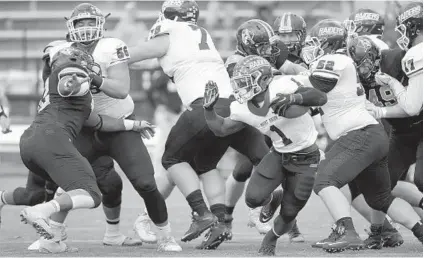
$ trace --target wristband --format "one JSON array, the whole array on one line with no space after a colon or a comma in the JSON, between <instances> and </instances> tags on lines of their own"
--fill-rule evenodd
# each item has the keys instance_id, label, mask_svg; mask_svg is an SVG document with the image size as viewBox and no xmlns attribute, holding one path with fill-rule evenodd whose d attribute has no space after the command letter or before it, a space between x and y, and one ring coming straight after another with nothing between
<instances>
[{"instance_id":1,"label":"wristband","mask_svg":"<svg viewBox=\"0 0 424 258\"><path fill-rule=\"evenodd\" d=\"M135 122L134 120L124 119L124 123L125 129L126 131L130 131L133 130Z\"/></svg>"}]
</instances>

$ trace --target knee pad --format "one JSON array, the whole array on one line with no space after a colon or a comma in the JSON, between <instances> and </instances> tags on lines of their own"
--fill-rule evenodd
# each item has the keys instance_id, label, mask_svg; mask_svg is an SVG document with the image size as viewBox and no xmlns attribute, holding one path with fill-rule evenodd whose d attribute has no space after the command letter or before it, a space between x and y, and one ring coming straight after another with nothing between
<instances>
[{"instance_id":1,"label":"knee pad","mask_svg":"<svg viewBox=\"0 0 424 258\"><path fill-rule=\"evenodd\" d=\"M97 178L97 183L102 194L102 202L105 207L112 208L116 207L120 205L122 201L122 197L123 183L121 178L113 168L111 171L110 171L104 176L100 178Z\"/></svg>"},{"instance_id":2,"label":"knee pad","mask_svg":"<svg viewBox=\"0 0 424 258\"><path fill-rule=\"evenodd\" d=\"M45 191L43 190L30 190L26 188L20 187L14 190L13 194L13 198L16 204L16 205L20 205L33 206L39 204L43 202L45 198Z\"/></svg>"},{"instance_id":3,"label":"knee pad","mask_svg":"<svg viewBox=\"0 0 424 258\"><path fill-rule=\"evenodd\" d=\"M386 194L381 194L377 196L365 196L364 194L364 197L367 203L372 209L384 212L385 213L387 213L388 208L390 207L392 203L395 198L391 193L384 193Z\"/></svg>"},{"instance_id":4,"label":"knee pad","mask_svg":"<svg viewBox=\"0 0 424 258\"><path fill-rule=\"evenodd\" d=\"M252 173L253 168L253 164L248 160L243 160L243 162L240 162L238 163L233 171L233 174L232 174L234 178L237 182L246 182L250 177Z\"/></svg>"},{"instance_id":5,"label":"knee pad","mask_svg":"<svg viewBox=\"0 0 424 258\"><path fill-rule=\"evenodd\" d=\"M153 175L151 178L141 177L139 177L135 180L131 181L132 184L136 191L137 191L142 197L143 193L147 193L155 191L157 188L157 186Z\"/></svg>"},{"instance_id":6,"label":"knee pad","mask_svg":"<svg viewBox=\"0 0 424 258\"><path fill-rule=\"evenodd\" d=\"M267 197L268 199L268 195L266 198L259 198L253 194L248 194L250 193L246 192L245 197L245 202L248 207L253 209L258 207L263 206L263 204L266 200Z\"/></svg>"},{"instance_id":7,"label":"knee pad","mask_svg":"<svg viewBox=\"0 0 424 258\"><path fill-rule=\"evenodd\" d=\"M354 200L361 194L359 189L356 184L353 181L349 183L348 186L351 193L351 198L352 202Z\"/></svg>"}]
</instances>

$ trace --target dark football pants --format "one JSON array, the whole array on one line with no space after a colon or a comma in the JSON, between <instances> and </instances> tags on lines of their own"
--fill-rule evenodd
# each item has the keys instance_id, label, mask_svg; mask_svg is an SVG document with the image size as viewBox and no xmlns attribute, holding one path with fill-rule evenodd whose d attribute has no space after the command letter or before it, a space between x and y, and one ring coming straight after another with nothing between
<instances>
[{"instance_id":1,"label":"dark football pants","mask_svg":"<svg viewBox=\"0 0 424 258\"><path fill-rule=\"evenodd\" d=\"M20 152L22 160L26 167L36 174L47 180L54 182L65 191L69 191L78 189L82 189L88 192L92 197L96 207L101 203L101 195L100 190L97 185L94 173L88 161L80 154L71 141L69 136L65 133L63 129L55 127L54 125L43 126L39 125L34 125L27 129L21 137L20 144Z\"/></svg>"},{"instance_id":2,"label":"dark football pants","mask_svg":"<svg viewBox=\"0 0 424 258\"><path fill-rule=\"evenodd\" d=\"M248 157L251 162L256 166L269 150L265 143L263 135L255 128L248 126L236 133L225 137L217 137L209 128L204 117L203 100L201 97L191 104L192 111L184 111L176 123L172 128L170 132L165 145L165 150L162 159L162 164L166 170L176 164L186 162L200 175L216 168L219 161L230 146L242 154ZM214 108L217 114L223 117L228 117L230 114L230 104L233 100L225 99L219 99Z\"/></svg>"},{"instance_id":3,"label":"dark football pants","mask_svg":"<svg viewBox=\"0 0 424 258\"><path fill-rule=\"evenodd\" d=\"M390 179L388 168L387 156L389 148L389 143L387 135L382 125L371 125L361 129L352 131L336 140L333 146L325 155L325 160L321 161L318 170L314 188L315 193L318 194L323 189L329 186L342 187L350 182L354 181L361 193L363 193L366 201L370 207L376 210L387 212L394 198L391 194Z\"/></svg>"},{"instance_id":4,"label":"dark football pants","mask_svg":"<svg viewBox=\"0 0 424 258\"><path fill-rule=\"evenodd\" d=\"M146 147L143 142L139 133L131 131L115 132L93 132L87 129L83 129L80 133L75 144L82 155L90 161L94 160L101 156L109 156L117 162L135 189L143 199L151 219L156 224L160 224L166 222L168 218L167 208L163 197L158 191L154 177L154 172L153 165Z\"/></svg>"},{"instance_id":5,"label":"dark football pants","mask_svg":"<svg viewBox=\"0 0 424 258\"><path fill-rule=\"evenodd\" d=\"M284 159L281 153L276 152L273 148L262 160L253 173L246 189L245 200L248 207L255 208L263 205L263 203L277 187L281 184L283 188L283 199L281 205L280 214L287 223L295 219L298 213L306 204L312 192L318 164L320 160L320 154L317 146L313 145L305 155L302 151L295 153L290 153L284 154Z\"/></svg>"}]
</instances>

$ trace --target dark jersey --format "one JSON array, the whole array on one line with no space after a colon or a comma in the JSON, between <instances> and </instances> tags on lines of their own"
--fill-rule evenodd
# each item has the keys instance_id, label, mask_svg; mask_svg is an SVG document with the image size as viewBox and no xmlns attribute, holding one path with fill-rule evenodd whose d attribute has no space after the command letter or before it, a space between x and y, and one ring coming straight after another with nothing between
<instances>
[{"instance_id":1,"label":"dark jersey","mask_svg":"<svg viewBox=\"0 0 424 258\"><path fill-rule=\"evenodd\" d=\"M287 59L292 62L292 63L301 65L305 67L305 68L309 68L308 67L301 57L298 56L291 53L290 52Z\"/></svg>"},{"instance_id":2,"label":"dark jersey","mask_svg":"<svg viewBox=\"0 0 424 258\"><path fill-rule=\"evenodd\" d=\"M59 73L65 69L68 68L84 69L82 67L76 64L64 64L51 72L45 83L45 88L42 99L39 101L38 112L32 125L43 125L59 127L63 129L68 133L70 138L75 139L76 136L80 131L84 123L88 118L92 109L92 97L90 91L84 95L80 96L63 97L59 95L58 91Z\"/></svg>"},{"instance_id":3,"label":"dark jersey","mask_svg":"<svg viewBox=\"0 0 424 258\"><path fill-rule=\"evenodd\" d=\"M388 50L382 50L380 65L381 71L395 78L405 86L408 86L408 79L402 69L401 61L405 54L405 51L398 49L390 49ZM376 85L375 81L369 82L360 81L364 87L366 94L368 100L377 106L384 107L392 106L397 104L396 98L390 87L386 86ZM419 115L411 117L401 118L392 118L386 119L392 126L396 132L408 132L412 130L422 130L422 110Z\"/></svg>"}]
</instances>

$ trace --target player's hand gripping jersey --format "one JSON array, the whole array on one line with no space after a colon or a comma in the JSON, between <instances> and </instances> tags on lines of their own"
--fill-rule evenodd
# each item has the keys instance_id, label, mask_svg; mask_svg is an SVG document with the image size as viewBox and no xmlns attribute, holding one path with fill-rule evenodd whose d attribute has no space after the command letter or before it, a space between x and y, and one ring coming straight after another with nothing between
<instances>
[{"instance_id":1,"label":"player's hand gripping jersey","mask_svg":"<svg viewBox=\"0 0 424 258\"><path fill-rule=\"evenodd\" d=\"M45 88L42 99L40 100L38 113L35 118L33 125L45 125L59 127L63 129L68 133L70 138L74 139L81 129L84 123L88 118L92 109L92 95L91 95L88 82L83 83L78 91L76 91L71 94L64 95L63 87L71 78L74 73L79 78L88 78L88 73L86 68L82 66L86 60L77 61L73 61L69 58L73 54L68 51L78 51L71 48L65 48L58 52L56 57L52 57L52 71L45 83Z\"/></svg>"},{"instance_id":2,"label":"player's hand gripping jersey","mask_svg":"<svg viewBox=\"0 0 424 258\"><path fill-rule=\"evenodd\" d=\"M223 61L212 40L208 32L203 28L192 23L184 22L177 22L166 19L155 24L151 32L151 38L160 36L164 34L168 34L170 43L168 51L163 57L159 58L159 62L164 71L173 81L176 85L178 92L183 104L187 106L197 99L203 97L204 86L209 80L213 80L217 83L220 93L220 97L226 98L230 96L231 92L231 88L230 79L224 65Z\"/></svg>"},{"instance_id":3,"label":"player's hand gripping jersey","mask_svg":"<svg viewBox=\"0 0 424 258\"><path fill-rule=\"evenodd\" d=\"M273 110L269 108L270 101L276 97L278 93L285 94L290 94L297 91L299 82L295 81L297 76L276 76L270 84L265 96L265 99L262 107L256 107L251 101L242 104L236 101L231 103L231 120L240 121L244 123L257 128L264 134L270 137L273 143L275 150L281 153L287 153L299 151L312 145L316 140L318 135L312 117L307 113L297 118L290 119L279 116L273 113Z\"/></svg>"},{"instance_id":4,"label":"player's hand gripping jersey","mask_svg":"<svg viewBox=\"0 0 424 258\"><path fill-rule=\"evenodd\" d=\"M331 139L336 140L341 136L353 130L359 129L371 124L379 124L368 112L365 107L366 100L364 91L358 79L356 69L352 59L347 56L339 54L330 54L322 57L310 65L310 69L311 75L310 79L315 81L314 86L319 89L327 93L328 102L321 108L322 121Z\"/></svg>"},{"instance_id":5,"label":"player's hand gripping jersey","mask_svg":"<svg viewBox=\"0 0 424 258\"><path fill-rule=\"evenodd\" d=\"M114 65L127 61L130 57L126 44L117 38L102 38L94 42L93 42L88 52L93 56L95 62L100 65L103 77L108 77L107 70ZM110 97L101 91L99 92L93 92L93 98L95 103L94 110L97 113L101 115L107 115L114 118L125 118L132 114L134 110L134 102L129 94L125 99L118 99ZM54 47L46 47L44 56L49 55L50 59L58 50L71 46L79 48L83 45L79 43L69 42L64 41L60 42L56 41L51 43Z\"/></svg>"}]
</instances>

